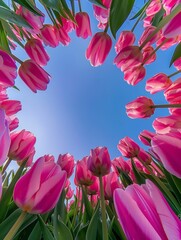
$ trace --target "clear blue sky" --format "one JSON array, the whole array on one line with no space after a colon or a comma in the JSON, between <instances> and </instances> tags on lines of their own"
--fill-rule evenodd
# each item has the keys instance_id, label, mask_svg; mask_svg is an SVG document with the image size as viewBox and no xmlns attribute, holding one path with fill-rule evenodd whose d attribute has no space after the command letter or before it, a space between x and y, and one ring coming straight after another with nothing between
<instances>
[{"instance_id":1,"label":"clear blue sky","mask_svg":"<svg viewBox=\"0 0 181 240\"><path fill-rule=\"evenodd\" d=\"M113 65L113 60L116 55L113 47L104 65L96 68L92 67L89 62L85 59L85 51L91 38L84 40L75 36L75 33L71 33L70 36L72 40L69 46L65 47L61 45L55 49L46 47L51 59L46 68L52 77L50 82L46 91L40 91L36 94L32 93L18 77L16 81L16 86L20 88L20 92L13 89L9 91L11 99L16 99L21 100L23 109L18 115L20 122L19 129L25 129L31 131L37 137L36 148L36 158L46 154L52 154L56 157L60 154L68 152L73 155L78 160L89 154L91 148L98 146L107 146L112 159L120 155L117 149L117 145L120 139L128 135L136 141L138 141L138 135L143 129L152 130L151 124L156 116L160 116L161 111L157 110L154 116L149 119L139 119L133 120L128 118L125 111L125 104L131 101L140 95L144 95L152 98L155 102L160 104L164 102L163 94L157 94L153 97L144 90L146 80L158 72L168 72L169 59L171 56L170 50L159 54L157 62L147 67L147 74L144 80L135 87L129 85L124 81L122 72ZM92 26L92 32L96 34L97 28L97 21L94 19L91 4L87 1L83 2L83 10L88 10L90 14ZM134 23L133 21L126 22L117 35L124 29L130 30ZM16 54L23 60L28 59L23 54L22 50L18 49ZM140 25L136 30L136 34L139 38L142 30ZM168 115L168 110L163 110L163 115ZM136 2L135 12L139 7ZM144 1L136 1L140 4ZM173 72L172 68L169 72Z\"/></svg>"}]
</instances>

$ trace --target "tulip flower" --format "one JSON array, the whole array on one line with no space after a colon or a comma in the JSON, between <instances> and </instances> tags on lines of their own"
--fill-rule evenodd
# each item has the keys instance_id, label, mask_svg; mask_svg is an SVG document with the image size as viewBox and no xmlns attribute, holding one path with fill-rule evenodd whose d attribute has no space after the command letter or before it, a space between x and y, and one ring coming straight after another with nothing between
<instances>
[{"instance_id":1,"label":"tulip flower","mask_svg":"<svg viewBox=\"0 0 181 240\"><path fill-rule=\"evenodd\" d=\"M96 176L102 176L106 175L110 172L111 166L111 161L109 153L107 148L105 147L98 147L96 148L91 150L90 156L89 156L87 164L88 164L88 169Z\"/></svg>"},{"instance_id":2,"label":"tulip flower","mask_svg":"<svg viewBox=\"0 0 181 240\"><path fill-rule=\"evenodd\" d=\"M54 48L58 46L59 44L59 40L58 35L57 28L56 28L53 26L49 24L46 24L46 26L45 24L41 30L41 36L44 43L46 45Z\"/></svg>"},{"instance_id":3,"label":"tulip flower","mask_svg":"<svg viewBox=\"0 0 181 240\"><path fill-rule=\"evenodd\" d=\"M169 103L181 103L181 78L179 78L175 81L165 90L164 95L166 99Z\"/></svg>"},{"instance_id":4,"label":"tulip flower","mask_svg":"<svg viewBox=\"0 0 181 240\"><path fill-rule=\"evenodd\" d=\"M97 66L102 65L106 59L106 58L110 51L112 46L112 41L110 37L107 33L103 32L97 32L93 37L86 51L86 58L90 61L91 65L96 67Z\"/></svg>"},{"instance_id":5,"label":"tulip flower","mask_svg":"<svg viewBox=\"0 0 181 240\"><path fill-rule=\"evenodd\" d=\"M122 31L119 37L115 46L115 50L117 54L124 48L128 46L134 45L133 44L135 40L135 36L133 32L131 31Z\"/></svg>"},{"instance_id":6,"label":"tulip flower","mask_svg":"<svg viewBox=\"0 0 181 240\"><path fill-rule=\"evenodd\" d=\"M39 90L46 90L47 88L47 84L49 83L50 79L50 75L42 68L32 60L26 60L26 61L22 63L19 69L19 75L21 78L25 83L32 91L36 93L38 89Z\"/></svg>"},{"instance_id":7,"label":"tulip flower","mask_svg":"<svg viewBox=\"0 0 181 240\"><path fill-rule=\"evenodd\" d=\"M119 174L119 169L122 169L120 170L128 174L130 170L130 167L128 163L121 157L118 157L112 160L112 164L114 169L118 176Z\"/></svg>"},{"instance_id":8,"label":"tulip flower","mask_svg":"<svg viewBox=\"0 0 181 240\"><path fill-rule=\"evenodd\" d=\"M128 158L135 157L137 156L140 150L140 148L137 143L135 143L132 139L128 137L125 137L119 141L118 146L117 146L119 151L120 151L123 156Z\"/></svg>"},{"instance_id":9,"label":"tulip flower","mask_svg":"<svg viewBox=\"0 0 181 240\"><path fill-rule=\"evenodd\" d=\"M139 97L126 105L126 112L128 116L129 117L134 119L135 118L147 118L154 114L155 109L153 108L154 104L152 100L146 97L142 96Z\"/></svg>"},{"instance_id":10,"label":"tulip flower","mask_svg":"<svg viewBox=\"0 0 181 240\"><path fill-rule=\"evenodd\" d=\"M146 27L141 37L140 36L140 40L138 42L140 46L143 44L143 43L148 37L149 36L155 31L156 27L152 26L148 26L150 27ZM160 36L160 32L156 33L149 41L145 46L145 47L148 46L152 45L153 44L158 40Z\"/></svg>"},{"instance_id":11,"label":"tulip flower","mask_svg":"<svg viewBox=\"0 0 181 240\"><path fill-rule=\"evenodd\" d=\"M68 153L67 154L59 155L57 163L61 168L61 169L66 171L67 173L67 178L69 178L73 173L75 164L74 157Z\"/></svg>"},{"instance_id":12,"label":"tulip flower","mask_svg":"<svg viewBox=\"0 0 181 240\"><path fill-rule=\"evenodd\" d=\"M15 114L21 110L22 108L21 102L17 100L12 100L6 99L8 100L1 101L0 104L0 108L3 108L4 109L7 116L11 116Z\"/></svg>"},{"instance_id":13,"label":"tulip flower","mask_svg":"<svg viewBox=\"0 0 181 240\"><path fill-rule=\"evenodd\" d=\"M14 85L15 79L17 76L17 68L14 60L9 55L9 54L2 50L0 50L0 81L0 85L3 85L3 87L7 87L12 86Z\"/></svg>"},{"instance_id":14,"label":"tulip flower","mask_svg":"<svg viewBox=\"0 0 181 240\"><path fill-rule=\"evenodd\" d=\"M88 38L87 37L92 35L90 24L90 22L89 15L85 12L78 12L80 13L76 13L75 18L77 25L75 25L75 28L76 34L78 37L82 37L84 39Z\"/></svg>"},{"instance_id":15,"label":"tulip flower","mask_svg":"<svg viewBox=\"0 0 181 240\"><path fill-rule=\"evenodd\" d=\"M163 33L164 37L169 38L173 38L179 36L181 29L181 12L179 12L176 16L172 18L170 22L163 28Z\"/></svg>"},{"instance_id":16,"label":"tulip flower","mask_svg":"<svg viewBox=\"0 0 181 240\"><path fill-rule=\"evenodd\" d=\"M157 134L152 138L151 145L152 150L155 154L159 156L160 160L167 171L179 178L181 178L181 166L179 157L181 154L181 143L180 134L177 138L177 136L172 136L168 134L163 135L159 135Z\"/></svg>"},{"instance_id":17,"label":"tulip flower","mask_svg":"<svg viewBox=\"0 0 181 240\"><path fill-rule=\"evenodd\" d=\"M11 139L11 143L9 151L9 157L18 161L22 161L27 159L28 158L35 152L34 147L36 140L35 136L30 132L25 130L21 130L23 131L16 131L11 133L10 135Z\"/></svg>"},{"instance_id":18,"label":"tulip flower","mask_svg":"<svg viewBox=\"0 0 181 240\"><path fill-rule=\"evenodd\" d=\"M5 113L3 109L0 109L0 166L2 166L4 162L5 162L7 158L10 145L11 140L10 137L9 128L7 120L5 118Z\"/></svg>"},{"instance_id":19,"label":"tulip flower","mask_svg":"<svg viewBox=\"0 0 181 240\"><path fill-rule=\"evenodd\" d=\"M25 50L26 52L32 60L34 60L38 65L45 66L49 60L50 58L44 48L42 42L38 39L33 38L29 40L28 41L25 45Z\"/></svg>"},{"instance_id":20,"label":"tulip flower","mask_svg":"<svg viewBox=\"0 0 181 240\"><path fill-rule=\"evenodd\" d=\"M93 183L89 186L87 188L87 193L90 195L94 195L98 194L99 190L99 185L98 178L95 178L97 179L93 182L95 183Z\"/></svg>"},{"instance_id":21,"label":"tulip flower","mask_svg":"<svg viewBox=\"0 0 181 240\"><path fill-rule=\"evenodd\" d=\"M143 130L139 135L138 137L141 142L145 145L147 146L151 146L151 142L152 136L153 138L155 134L147 130Z\"/></svg>"},{"instance_id":22,"label":"tulip flower","mask_svg":"<svg viewBox=\"0 0 181 240\"><path fill-rule=\"evenodd\" d=\"M143 63L141 64L145 63L143 64L146 65L153 63L156 59L156 53L154 52L154 48L151 46L146 46L148 47L144 47L142 50L143 60L142 59Z\"/></svg>"},{"instance_id":23,"label":"tulip flower","mask_svg":"<svg viewBox=\"0 0 181 240\"><path fill-rule=\"evenodd\" d=\"M13 197L14 201L23 211L34 214L42 214L47 212L54 208L60 196L65 184L66 180L66 172L61 170L61 168L55 163L53 161L45 162L44 158L42 157L34 163L30 170L18 180L14 188Z\"/></svg>"},{"instance_id":24,"label":"tulip flower","mask_svg":"<svg viewBox=\"0 0 181 240\"><path fill-rule=\"evenodd\" d=\"M146 180L146 184L140 186L136 184L131 185L126 188L126 190L118 189L114 190L114 203L116 211L119 221L128 240L132 240L133 239L137 240L144 239L150 240L157 239L163 240L172 239L181 239L181 222L170 207L166 201L163 195L160 191L150 180Z\"/></svg>"},{"instance_id":25,"label":"tulip flower","mask_svg":"<svg viewBox=\"0 0 181 240\"><path fill-rule=\"evenodd\" d=\"M139 83L144 78L146 73L145 68L141 65L137 66L136 66L126 70L124 73L124 80L129 84L134 86L135 85Z\"/></svg>"}]
</instances>

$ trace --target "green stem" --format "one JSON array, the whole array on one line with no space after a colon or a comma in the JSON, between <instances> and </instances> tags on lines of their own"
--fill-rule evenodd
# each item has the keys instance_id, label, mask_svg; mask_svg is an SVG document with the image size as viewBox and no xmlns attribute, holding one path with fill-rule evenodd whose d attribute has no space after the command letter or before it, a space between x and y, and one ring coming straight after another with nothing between
<instances>
[{"instance_id":1,"label":"green stem","mask_svg":"<svg viewBox=\"0 0 181 240\"><path fill-rule=\"evenodd\" d=\"M78 0L78 4L80 12L82 12L82 9L80 0Z\"/></svg>"},{"instance_id":2,"label":"green stem","mask_svg":"<svg viewBox=\"0 0 181 240\"><path fill-rule=\"evenodd\" d=\"M13 239L14 236L22 224L25 218L27 213L23 211L18 218L8 233L5 237L4 240L9 240Z\"/></svg>"},{"instance_id":3,"label":"green stem","mask_svg":"<svg viewBox=\"0 0 181 240\"><path fill-rule=\"evenodd\" d=\"M154 35L158 32L168 23L181 11L181 4L178 4L176 8L168 15L162 19L157 27L147 38L142 44L140 47L141 50L150 40Z\"/></svg>"},{"instance_id":4,"label":"green stem","mask_svg":"<svg viewBox=\"0 0 181 240\"><path fill-rule=\"evenodd\" d=\"M151 108L181 108L181 104L161 104L159 105L160 104L151 106Z\"/></svg>"},{"instance_id":5,"label":"green stem","mask_svg":"<svg viewBox=\"0 0 181 240\"><path fill-rule=\"evenodd\" d=\"M181 70L179 70L175 72L169 75L168 74L168 78L170 78L178 74L179 73L181 73Z\"/></svg>"},{"instance_id":6,"label":"green stem","mask_svg":"<svg viewBox=\"0 0 181 240\"><path fill-rule=\"evenodd\" d=\"M22 61L17 57L14 55L15 54L10 53L9 54L13 59L21 64L24 62Z\"/></svg>"},{"instance_id":7,"label":"green stem","mask_svg":"<svg viewBox=\"0 0 181 240\"><path fill-rule=\"evenodd\" d=\"M77 200L75 208L75 212L73 217L72 224L73 228L75 225L75 223L78 211L79 204L80 194L80 187L79 187Z\"/></svg>"},{"instance_id":8,"label":"green stem","mask_svg":"<svg viewBox=\"0 0 181 240\"><path fill-rule=\"evenodd\" d=\"M104 32L107 33L109 26L108 22L104 30Z\"/></svg>"},{"instance_id":9,"label":"green stem","mask_svg":"<svg viewBox=\"0 0 181 240\"><path fill-rule=\"evenodd\" d=\"M75 7L74 0L69 1L71 2L71 5L73 16L75 15Z\"/></svg>"},{"instance_id":10,"label":"green stem","mask_svg":"<svg viewBox=\"0 0 181 240\"><path fill-rule=\"evenodd\" d=\"M6 170L10 163L12 159L10 158L9 157L5 163L5 165L4 165L1 173L3 174Z\"/></svg>"},{"instance_id":11,"label":"green stem","mask_svg":"<svg viewBox=\"0 0 181 240\"><path fill-rule=\"evenodd\" d=\"M102 228L103 238L104 240L108 240L108 232L106 220L106 210L105 205L104 190L103 185L102 176L99 176L100 190L101 204L102 220Z\"/></svg>"}]
</instances>

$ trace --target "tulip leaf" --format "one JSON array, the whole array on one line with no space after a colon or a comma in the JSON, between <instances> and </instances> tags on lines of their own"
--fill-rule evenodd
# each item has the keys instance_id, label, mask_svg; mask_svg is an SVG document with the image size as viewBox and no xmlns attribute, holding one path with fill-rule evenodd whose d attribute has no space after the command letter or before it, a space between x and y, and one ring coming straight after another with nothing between
<instances>
[{"instance_id":1,"label":"tulip leaf","mask_svg":"<svg viewBox=\"0 0 181 240\"><path fill-rule=\"evenodd\" d=\"M163 7L162 7L160 11L157 13L155 15L152 21L152 26L153 26L157 27L162 19L163 19L163 17L165 13L165 11Z\"/></svg>"},{"instance_id":2,"label":"tulip leaf","mask_svg":"<svg viewBox=\"0 0 181 240\"><path fill-rule=\"evenodd\" d=\"M10 52L10 50L7 38L7 34L6 34L2 25L1 20L0 23L0 47L4 50L8 52Z\"/></svg>"},{"instance_id":3,"label":"tulip leaf","mask_svg":"<svg viewBox=\"0 0 181 240\"><path fill-rule=\"evenodd\" d=\"M65 12L71 20L75 23L76 23L74 17L71 12L65 0L60 0L62 5L62 7Z\"/></svg>"},{"instance_id":4,"label":"tulip leaf","mask_svg":"<svg viewBox=\"0 0 181 240\"><path fill-rule=\"evenodd\" d=\"M119 29L122 25L124 23L133 7L135 0L112 0L110 11L110 18L109 16L110 27L113 37L116 38L116 34Z\"/></svg>"},{"instance_id":5,"label":"tulip leaf","mask_svg":"<svg viewBox=\"0 0 181 240\"><path fill-rule=\"evenodd\" d=\"M41 223L37 222L30 234L28 238L28 240L41 240L42 238L42 233L41 229L40 224Z\"/></svg>"},{"instance_id":6,"label":"tulip leaf","mask_svg":"<svg viewBox=\"0 0 181 240\"><path fill-rule=\"evenodd\" d=\"M44 6L45 5L47 7L55 10L58 11L61 9L61 2L57 0L40 0L41 4L42 2Z\"/></svg>"},{"instance_id":7,"label":"tulip leaf","mask_svg":"<svg viewBox=\"0 0 181 240\"><path fill-rule=\"evenodd\" d=\"M171 59L169 67L170 66L171 66L175 60L176 60L181 57L181 43L179 43L175 49Z\"/></svg>"},{"instance_id":8,"label":"tulip leaf","mask_svg":"<svg viewBox=\"0 0 181 240\"><path fill-rule=\"evenodd\" d=\"M171 175L174 182L180 194L181 194L181 179L176 177L177 176ZM180 199L181 199L181 198L180 197Z\"/></svg>"},{"instance_id":9,"label":"tulip leaf","mask_svg":"<svg viewBox=\"0 0 181 240\"><path fill-rule=\"evenodd\" d=\"M82 186L82 195L85 206L85 211L87 218L87 220L90 220L92 216L92 210L93 210L91 206L90 202L86 193L85 192L84 188Z\"/></svg>"},{"instance_id":10,"label":"tulip leaf","mask_svg":"<svg viewBox=\"0 0 181 240\"><path fill-rule=\"evenodd\" d=\"M26 0L14 0L12 1L16 2L30 11L37 15L42 16L43 16L43 15L39 9L30 2L32 1Z\"/></svg>"},{"instance_id":11,"label":"tulip leaf","mask_svg":"<svg viewBox=\"0 0 181 240\"><path fill-rule=\"evenodd\" d=\"M20 27L31 28L32 28L24 18L18 15L13 11L4 7L0 6L0 19L7 21L16 25Z\"/></svg>"},{"instance_id":12,"label":"tulip leaf","mask_svg":"<svg viewBox=\"0 0 181 240\"><path fill-rule=\"evenodd\" d=\"M106 9L107 8L103 5L101 0L89 0L89 2L93 3L93 4Z\"/></svg>"},{"instance_id":13,"label":"tulip leaf","mask_svg":"<svg viewBox=\"0 0 181 240\"><path fill-rule=\"evenodd\" d=\"M99 201L96 207L93 215L89 224L86 235L86 240L89 240L96 239L97 235L98 224L99 218L99 212L100 208L99 204L100 206Z\"/></svg>"},{"instance_id":14,"label":"tulip leaf","mask_svg":"<svg viewBox=\"0 0 181 240\"><path fill-rule=\"evenodd\" d=\"M129 20L133 20L140 16L145 10L150 3L152 1L150 0L149 1L145 3L143 7Z\"/></svg>"},{"instance_id":15,"label":"tulip leaf","mask_svg":"<svg viewBox=\"0 0 181 240\"><path fill-rule=\"evenodd\" d=\"M86 234L89 223L86 224L81 226L74 240L85 240L86 238Z\"/></svg>"},{"instance_id":16,"label":"tulip leaf","mask_svg":"<svg viewBox=\"0 0 181 240\"><path fill-rule=\"evenodd\" d=\"M10 9L2 0L0 0L0 6L5 7L5 8Z\"/></svg>"},{"instance_id":17,"label":"tulip leaf","mask_svg":"<svg viewBox=\"0 0 181 240\"><path fill-rule=\"evenodd\" d=\"M57 234L55 235L55 239L58 240L65 240L65 239L69 240L73 240L73 238L70 230L69 229L64 223L60 217L59 217L56 225L56 229L55 230Z\"/></svg>"},{"instance_id":18,"label":"tulip leaf","mask_svg":"<svg viewBox=\"0 0 181 240\"><path fill-rule=\"evenodd\" d=\"M38 214L38 218L40 225L42 231L43 237L44 240L54 240L54 238L51 232L48 227L44 222L41 216L39 215Z\"/></svg>"}]
</instances>

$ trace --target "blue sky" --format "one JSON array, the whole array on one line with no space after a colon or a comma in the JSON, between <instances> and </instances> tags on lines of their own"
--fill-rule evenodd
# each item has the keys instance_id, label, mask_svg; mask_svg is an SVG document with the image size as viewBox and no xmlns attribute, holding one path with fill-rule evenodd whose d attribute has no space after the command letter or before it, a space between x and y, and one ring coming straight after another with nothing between
<instances>
[{"instance_id":1,"label":"blue sky","mask_svg":"<svg viewBox=\"0 0 181 240\"><path fill-rule=\"evenodd\" d=\"M20 92L13 89L9 91L10 98L21 100L23 108L21 112L17 114L20 121L19 129L25 129L31 131L37 137L36 148L36 157L35 159L45 154L52 154L56 157L60 154L68 152L73 155L78 160L89 154L91 148L99 146L107 146L112 159L120 155L117 149L117 145L120 139L128 135L136 141L138 141L138 135L143 129L152 130L151 124L156 116L160 116L161 111L157 110L153 117L149 119L137 119L133 120L128 118L125 111L125 104L142 95L150 97L158 104L164 103L163 93L152 96L144 90L146 80L158 72L173 72L174 70L168 70L169 60L171 56L171 51L162 52L155 63L147 67L147 74L144 80L135 87L129 85L124 81L122 72L113 65L113 61L116 55L113 47L106 61L101 67L93 68L85 58L85 51L91 38L84 40L75 36L75 33L71 33L70 36L72 40L69 46L65 47L61 45L55 49L46 47L51 59L45 69L49 72L52 78L46 91L40 91L36 94L32 93L24 83L18 77L16 81L16 86L20 88ZM83 10L89 11L91 19L93 34L97 32L97 22L94 18L92 8L90 3L87 0L83 5ZM124 29L130 30L134 23L129 21L120 30L117 35ZM27 59L22 50L17 48L17 56L23 60ZM135 29L138 38L141 34L142 28L140 26ZM168 115L168 110L163 110L162 115ZM136 2L135 12L139 7ZM136 1L140 4L144 1ZM115 41L112 42L114 47Z\"/></svg>"}]
</instances>

